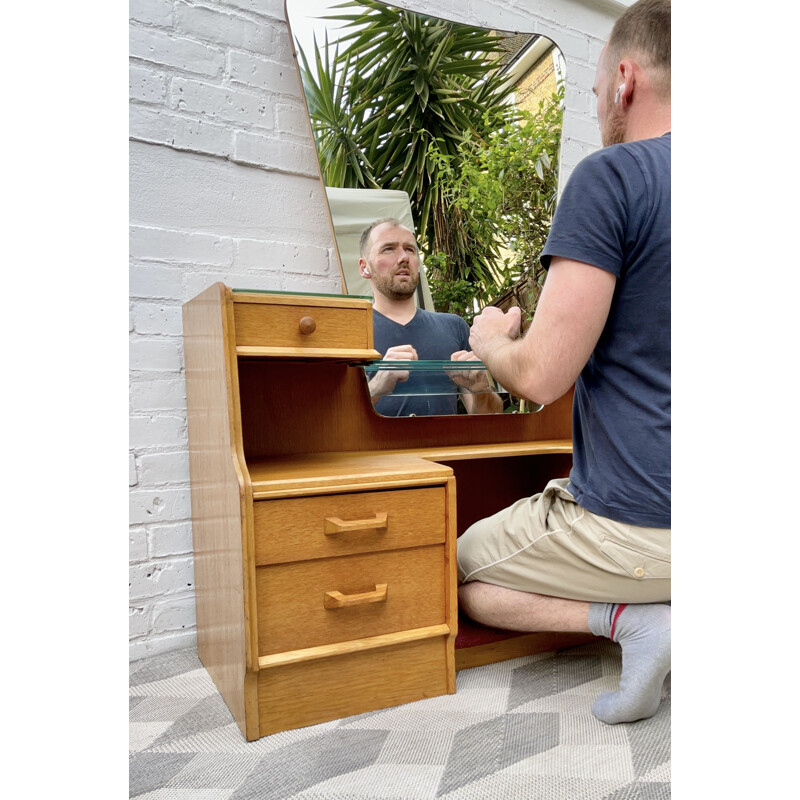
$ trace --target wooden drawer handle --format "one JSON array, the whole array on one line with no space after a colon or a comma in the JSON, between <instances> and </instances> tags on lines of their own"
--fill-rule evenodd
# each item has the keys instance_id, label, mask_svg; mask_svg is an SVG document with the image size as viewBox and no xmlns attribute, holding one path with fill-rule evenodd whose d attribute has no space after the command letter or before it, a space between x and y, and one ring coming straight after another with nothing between
<instances>
[{"instance_id":1,"label":"wooden drawer handle","mask_svg":"<svg viewBox=\"0 0 800 800\"><path fill-rule=\"evenodd\" d=\"M388 526L388 512L376 512L374 518L369 519L346 521L336 517L331 517L325 518L325 535L334 535L339 533L366 530L385 530Z\"/></svg>"},{"instance_id":2,"label":"wooden drawer handle","mask_svg":"<svg viewBox=\"0 0 800 800\"><path fill-rule=\"evenodd\" d=\"M377 584L374 591L359 594L345 595L337 591L326 592L324 596L324 608L329 609L354 606L386 601L387 595L388 584Z\"/></svg>"},{"instance_id":3,"label":"wooden drawer handle","mask_svg":"<svg viewBox=\"0 0 800 800\"><path fill-rule=\"evenodd\" d=\"M299 326L300 333L306 335L313 333L316 329L316 322L313 317L307 316L303 316L300 321Z\"/></svg>"}]
</instances>

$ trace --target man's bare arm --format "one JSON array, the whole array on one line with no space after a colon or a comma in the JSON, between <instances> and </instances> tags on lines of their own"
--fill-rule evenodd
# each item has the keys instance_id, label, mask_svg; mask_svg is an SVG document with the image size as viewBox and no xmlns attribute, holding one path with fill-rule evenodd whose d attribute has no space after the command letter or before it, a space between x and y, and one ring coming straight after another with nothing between
<instances>
[{"instance_id":1,"label":"man's bare arm","mask_svg":"<svg viewBox=\"0 0 800 800\"><path fill-rule=\"evenodd\" d=\"M542 404L552 403L569 390L585 365L595 347L606 322L614 293L616 278L612 273L582 262L553 257L531 326L522 339L516 339L520 315L519 308L512 308L506 313L491 307L484 309L473 322L470 337L471 349L485 364L495 379L512 393Z\"/></svg>"}]
</instances>

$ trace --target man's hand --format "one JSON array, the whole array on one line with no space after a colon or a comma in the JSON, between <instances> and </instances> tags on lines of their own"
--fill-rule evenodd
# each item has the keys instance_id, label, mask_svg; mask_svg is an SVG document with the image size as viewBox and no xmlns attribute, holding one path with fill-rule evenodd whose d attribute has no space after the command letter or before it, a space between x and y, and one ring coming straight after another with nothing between
<instances>
[{"instance_id":1,"label":"man's hand","mask_svg":"<svg viewBox=\"0 0 800 800\"><path fill-rule=\"evenodd\" d=\"M460 387L472 392L482 392L489 389L489 383L486 371L483 369L466 369L464 370L451 370L447 371L448 376ZM461 350L451 354L450 361L481 361L472 351Z\"/></svg>"},{"instance_id":2,"label":"man's hand","mask_svg":"<svg viewBox=\"0 0 800 800\"><path fill-rule=\"evenodd\" d=\"M553 256L532 323L523 337L519 337L520 310L514 306L505 314L495 307L487 307L474 319L470 334L470 346L500 385L513 394L544 405L552 403L568 391L589 359L603 331L613 299L617 279L613 273L589 264Z\"/></svg>"},{"instance_id":3,"label":"man's hand","mask_svg":"<svg viewBox=\"0 0 800 800\"><path fill-rule=\"evenodd\" d=\"M409 380L409 370L378 370L368 384L371 397L376 400L393 392L397 383ZM417 352L410 344L390 347L384 355L382 361L409 361L418 360Z\"/></svg>"},{"instance_id":4,"label":"man's hand","mask_svg":"<svg viewBox=\"0 0 800 800\"><path fill-rule=\"evenodd\" d=\"M503 402L499 395L490 390L489 376L485 369L462 370L448 371L449 377L459 386L468 390L460 395L468 414L501 413L503 408ZM451 361L480 361L473 351L462 351L455 352L451 356Z\"/></svg>"},{"instance_id":5,"label":"man's hand","mask_svg":"<svg viewBox=\"0 0 800 800\"><path fill-rule=\"evenodd\" d=\"M487 306L474 318L470 333L469 342L473 352L479 360L485 360L485 356L499 345L516 339L519 335L521 327L521 312L518 306L513 306L505 313L493 306Z\"/></svg>"}]
</instances>

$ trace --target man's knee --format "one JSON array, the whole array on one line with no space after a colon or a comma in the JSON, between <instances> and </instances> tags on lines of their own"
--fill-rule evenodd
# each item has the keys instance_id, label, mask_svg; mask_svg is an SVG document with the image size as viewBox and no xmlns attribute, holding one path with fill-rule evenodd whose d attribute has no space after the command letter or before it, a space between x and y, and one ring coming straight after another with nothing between
<instances>
[{"instance_id":1,"label":"man's knee","mask_svg":"<svg viewBox=\"0 0 800 800\"><path fill-rule=\"evenodd\" d=\"M473 620L489 625L502 627L502 621L504 617L512 595L517 596L523 594L500 586L475 580L460 585L458 589L458 599L460 609Z\"/></svg>"},{"instance_id":2,"label":"man's knee","mask_svg":"<svg viewBox=\"0 0 800 800\"><path fill-rule=\"evenodd\" d=\"M483 594L482 590L485 585L476 580L470 582L461 584L458 588L458 599L459 607L470 617L474 619L479 616L483 605L481 601Z\"/></svg>"}]
</instances>

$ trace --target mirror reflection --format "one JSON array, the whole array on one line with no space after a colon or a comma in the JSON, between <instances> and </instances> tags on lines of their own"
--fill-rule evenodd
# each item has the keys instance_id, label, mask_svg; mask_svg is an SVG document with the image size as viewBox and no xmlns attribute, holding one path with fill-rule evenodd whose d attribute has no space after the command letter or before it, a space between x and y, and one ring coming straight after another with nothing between
<instances>
[{"instance_id":1,"label":"mirror reflection","mask_svg":"<svg viewBox=\"0 0 800 800\"><path fill-rule=\"evenodd\" d=\"M433 360L399 361L385 359L365 368L372 398L376 411L385 416L421 416L448 415L456 413L497 413L502 411L508 394L495 383L479 360L466 360L437 361Z\"/></svg>"},{"instance_id":2,"label":"mirror reflection","mask_svg":"<svg viewBox=\"0 0 800 800\"><path fill-rule=\"evenodd\" d=\"M373 330L375 347L382 355L381 368L367 373L369 389L376 411L387 416L415 416L456 413L459 399L466 413L495 413L503 411L503 401L490 387L486 369L474 369L477 360L469 349L469 327L461 316L444 312L432 312L416 306L414 301L420 274L420 260L416 237L399 219L387 218L376 222L366 228L360 239L359 269L363 277L371 283L373 290ZM463 365L464 369L450 369L451 365ZM403 366L397 369L394 362L402 362Z\"/></svg>"},{"instance_id":3,"label":"mirror reflection","mask_svg":"<svg viewBox=\"0 0 800 800\"><path fill-rule=\"evenodd\" d=\"M545 241L555 204L562 109L563 57L551 41L535 34L486 30L410 12L372 0L287 0L287 13L333 225L346 293L375 296L375 342L386 360L447 362L469 360L468 323L484 305L522 306L524 329L533 311L543 278L537 256ZM404 411L424 368L378 370L368 378L378 413L480 413L528 410L492 386L485 370L473 368L458 370L459 383L440 368L441 377L459 389L434 395L445 402L421 402L429 411ZM378 220L390 220L372 231L392 234L383 251L364 249L363 232ZM430 370L424 370L430 395Z\"/></svg>"}]
</instances>

